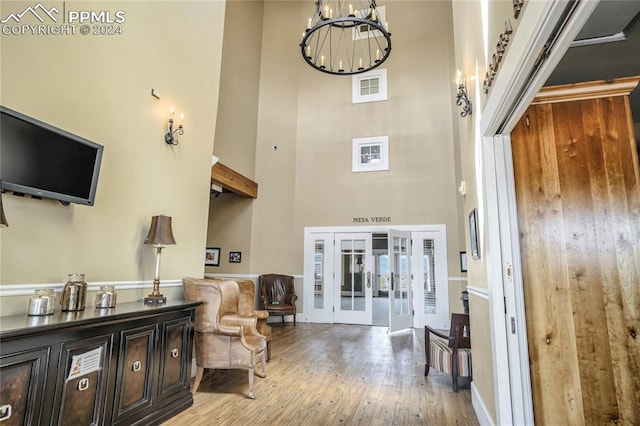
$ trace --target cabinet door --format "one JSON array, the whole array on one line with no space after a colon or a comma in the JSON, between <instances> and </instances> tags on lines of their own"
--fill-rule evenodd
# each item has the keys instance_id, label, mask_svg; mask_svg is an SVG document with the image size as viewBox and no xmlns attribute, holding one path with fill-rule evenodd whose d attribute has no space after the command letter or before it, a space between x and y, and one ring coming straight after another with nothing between
<instances>
[{"instance_id":1,"label":"cabinet door","mask_svg":"<svg viewBox=\"0 0 640 426\"><path fill-rule=\"evenodd\" d=\"M152 405L153 359L157 330L157 326L154 324L147 326L122 331L120 337L120 358L118 364L118 369L116 385L116 394L113 417L115 423L130 423L132 417L140 413Z\"/></svg>"},{"instance_id":2,"label":"cabinet door","mask_svg":"<svg viewBox=\"0 0 640 426\"><path fill-rule=\"evenodd\" d=\"M108 334L62 344L60 358L54 409L60 407L57 416L57 425L86 425L102 423L102 418L104 411L110 355L112 348L113 334Z\"/></svg>"},{"instance_id":3,"label":"cabinet door","mask_svg":"<svg viewBox=\"0 0 640 426\"><path fill-rule=\"evenodd\" d=\"M0 358L0 422L4 425L20 425L39 424L41 420L43 393L47 372L48 361L50 354L49 347L7 355ZM3 342L3 346L11 344Z\"/></svg>"},{"instance_id":4,"label":"cabinet door","mask_svg":"<svg viewBox=\"0 0 640 426\"><path fill-rule=\"evenodd\" d=\"M159 393L159 400L162 400L181 391L188 390L190 382L190 372L191 360L189 342L189 334L191 330L191 322L189 317L176 320L164 322L162 325L162 334L160 360Z\"/></svg>"}]
</instances>

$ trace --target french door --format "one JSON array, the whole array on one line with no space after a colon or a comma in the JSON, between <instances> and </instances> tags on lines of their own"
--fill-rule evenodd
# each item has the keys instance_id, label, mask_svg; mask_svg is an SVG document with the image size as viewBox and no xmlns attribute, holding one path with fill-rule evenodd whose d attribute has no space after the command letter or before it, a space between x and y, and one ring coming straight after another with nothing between
<instances>
[{"instance_id":1,"label":"french door","mask_svg":"<svg viewBox=\"0 0 640 426\"><path fill-rule=\"evenodd\" d=\"M443 225L398 225L393 231L386 227L327 227L305 228L304 285L304 305L303 320L318 323L373 324L383 323L388 314L390 331L413 327L420 328L426 325L447 330L450 323L447 265L446 229ZM374 305L373 292L378 291L378 302L389 294L389 302L383 301L389 312L381 312L380 304ZM387 243L382 247L378 241L375 257L373 247L374 234L378 237L386 235ZM391 285L393 275L393 291Z\"/></svg>"},{"instance_id":2,"label":"french door","mask_svg":"<svg viewBox=\"0 0 640 426\"><path fill-rule=\"evenodd\" d=\"M392 332L413 327L413 307L412 296L413 292L411 268L411 233L406 231L388 230L389 267L390 282L389 301L389 331Z\"/></svg>"},{"instance_id":3,"label":"french door","mask_svg":"<svg viewBox=\"0 0 640 426\"><path fill-rule=\"evenodd\" d=\"M334 290L334 322L342 323L372 325L372 267L373 263L372 246L372 233L336 233L335 237L334 264L335 269Z\"/></svg>"}]
</instances>

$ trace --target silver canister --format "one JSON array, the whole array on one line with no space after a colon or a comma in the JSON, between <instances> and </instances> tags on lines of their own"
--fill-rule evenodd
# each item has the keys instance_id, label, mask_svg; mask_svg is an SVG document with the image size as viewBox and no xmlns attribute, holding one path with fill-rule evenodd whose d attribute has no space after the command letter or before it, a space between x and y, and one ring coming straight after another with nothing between
<instances>
[{"instance_id":1,"label":"silver canister","mask_svg":"<svg viewBox=\"0 0 640 426\"><path fill-rule=\"evenodd\" d=\"M40 289L35 291L35 295L30 296L28 306L28 312L27 312L29 316L41 316L50 315L54 313L55 300L56 297L53 289Z\"/></svg>"},{"instance_id":2,"label":"silver canister","mask_svg":"<svg viewBox=\"0 0 640 426\"><path fill-rule=\"evenodd\" d=\"M115 307L116 303L116 297L117 297L114 286L100 286L100 290L98 292L96 296L95 305L96 308L110 308Z\"/></svg>"}]
</instances>

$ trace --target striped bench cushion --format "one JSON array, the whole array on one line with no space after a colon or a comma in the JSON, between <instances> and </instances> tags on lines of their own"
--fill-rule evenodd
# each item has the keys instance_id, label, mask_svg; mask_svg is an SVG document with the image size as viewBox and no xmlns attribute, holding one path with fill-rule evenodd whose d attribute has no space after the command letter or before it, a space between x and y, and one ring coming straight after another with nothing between
<instances>
[{"instance_id":1,"label":"striped bench cushion","mask_svg":"<svg viewBox=\"0 0 640 426\"><path fill-rule=\"evenodd\" d=\"M441 339L434 338L430 340L430 366L439 371L451 374L452 367L451 365L452 349L448 347L448 343ZM471 349L458 349L458 355L459 377L471 377Z\"/></svg>"}]
</instances>

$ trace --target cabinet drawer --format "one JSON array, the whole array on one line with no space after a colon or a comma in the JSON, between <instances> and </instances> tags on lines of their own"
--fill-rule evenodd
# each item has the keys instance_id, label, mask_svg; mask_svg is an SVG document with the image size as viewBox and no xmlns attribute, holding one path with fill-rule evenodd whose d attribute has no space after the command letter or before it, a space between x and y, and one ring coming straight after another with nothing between
<instances>
[{"instance_id":1,"label":"cabinet drawer","mask_svg":"<svg viewBox=\"0 0 640 426\"><path fill-rule=\"evenodd\" d=\"M104 412L107 383L108 378L113 335L109 334L101 336L94 337L62 344L60 358L54 407L59 407L57 414L57 425L86 425L103 423L102 416Z\"/></svg>"},{"instance_id":2,"label":"cabinet drawer","mask_svg":"<svg viewBox=\"0 0 640 426\"><path fill-rule=\"evenodd\" d=\"M128 423L129 417L141 412L152 405L153 358L157 329L157 325L153 325L122 331L120 335L120 356L116 384L116 395L113 418L115 423L123 422Z\"/></svg>"},{"instance_id":3,"label":"cabinet drawer","mask_svg":"<svg viewBox=\"0 0 640 426\"><path fill-rule=\"evenodd\" d=\"M168 321L162 324L162 340L160 356L159 400L162 400L170 396L189 388L191 360L190 359L189 334L191 330L191 322L189 317Z\"/></svg>"},{"instance_id":4,"label":"cabinet drawer","mask_svg":"<svg viewBox=\"0 0 640 426\"><path fill-rule=\"evenodd\" d=\"M50 353L48 347L35 350L12 354L0 358L0 422L4 426L39 424L41 420L44 384L45 384Z\"/></svg>"}]
</instances>

